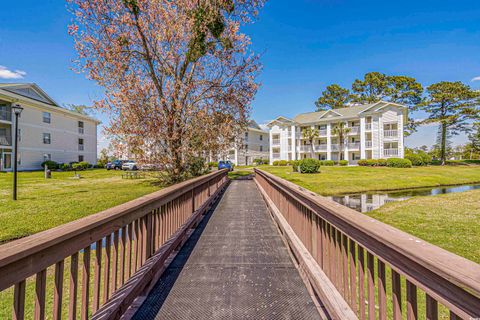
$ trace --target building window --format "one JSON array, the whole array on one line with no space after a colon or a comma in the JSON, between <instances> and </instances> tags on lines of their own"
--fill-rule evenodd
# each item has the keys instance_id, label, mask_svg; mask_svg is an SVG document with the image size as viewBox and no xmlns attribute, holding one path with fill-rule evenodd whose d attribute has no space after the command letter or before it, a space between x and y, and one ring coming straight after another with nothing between
<instances>
[{"instance_id":1,"label":"building window","mask_svg":"<svg viewBox=\"0 0 480 320\"><path fill-rule=\"evenodd\" d=\"M248 151L248 144L246 144L245 147L245 151Z\"/></svg>"},{"instance_id":2,"label":"building window","mask_svg":"<svg viewBox=\"0 0 480 320\"><path fill-rule=\"evenodd\" d=\"M48 161L51 160L51 154L45 154L43 155L44 161Z\"/></svg>"},{"instance_id":3,"label":"building window","mask_svg":"<svg viewBox=\"0 0 480 320\"><path fill-rule=\"evenodd\" d=\"M84 134L84 122L82 121L78 121L78 131L80 134Z\"/></svg>"},{"instance_id":4,"label":"building window","mask_svg":"<svg viewBox=\"0 0 480 320\"><path fill-rule=\"evenodd\" d=\"M248 132L245 132L245 140L248 140Z\"/></svg>"},{"instance_id":5,"label":"building window","mask_svg":"<svg viewBox=\"0 0 480 320\"><path fill-rule=\"evenodd\" d=\"M46 123L51 123L51 114L48 112L43 112L43 122Z\"/></svg>"},{"instance_id":6,"label":"building window","mask_svg":"<svg viewBox=\"0 0 480 320\"><path fill-rule=\"evenodd\" d=\"M83 151L84 149L84 139L80 138L78 140L78 150Z\"/></svg>"},{"instance_id":7,"label":"building window","mask_svg":"<svg viewBox=\"0 0 480 320\"><path fill-rule=\"evenodd\" d=\"M21 139L21 129L19 129L21 128L17 129L18 140L20 143Z\"/></svg>"},{"instance_id":8,"label":"building window","mask_svg":"<svg viewBox=\"0 0 480 320\"><path fill-rule=\"evenodd\" d=\"M263 146L259 146L259 151L262 152L263 152Z\"/></svg>"},{"instance_id":9,"label":"building window","mask_svg":"<svg viewBox=\"0 0 480 320\"><path fill-rule=\"evenodd\" d=\"M83 155L79 155L78 157L78 161L81 162L85 161L84 160L84 156Z\"/></svg>"},{"instance_id":10,"label":"building window","mask_svg":"<svg viewBox=\"0 0 480 320\"><path fill-rule=\"evenodd\" d=\"M51 144L51 137L50 133L43 133L43 143L46 144Z\"/></svg>"},{"instance_id":11,"label":"building window","mask_svg":"<svg viewBox=\"0 0 480 320\"><path fill-rule=\"evenodd\" d=\"M260 135L259 138L260 141L263 141L263 135Z\"/></svg>"}]
</instances>

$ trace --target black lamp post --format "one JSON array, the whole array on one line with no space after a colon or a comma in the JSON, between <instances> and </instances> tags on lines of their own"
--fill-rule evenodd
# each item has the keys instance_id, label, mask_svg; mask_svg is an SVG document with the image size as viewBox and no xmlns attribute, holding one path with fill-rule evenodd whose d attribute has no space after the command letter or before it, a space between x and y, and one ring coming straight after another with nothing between
<instances>
[{"instance_id":1,"label":"black lamp post","mask_svg":"<svg viewBox=\"0 0 480 320\"><path fill-rule=\"evenodd\" d=\"M18 149L18 118L24 108L17 104L12 106L15 116L15 135L14 142L15 140L14 153L14 160L13 169L14 173L13 190L13 200L17 200L17 179Z\"/></svg>"}]
</instances>

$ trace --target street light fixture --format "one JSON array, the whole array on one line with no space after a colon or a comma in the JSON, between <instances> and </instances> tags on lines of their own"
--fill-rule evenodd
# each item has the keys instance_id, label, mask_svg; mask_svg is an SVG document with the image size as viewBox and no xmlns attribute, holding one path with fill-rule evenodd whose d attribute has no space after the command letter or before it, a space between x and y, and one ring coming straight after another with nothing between
<instances>
[{"instance_id":1,"label":"street light fixture","mask_svg":"<svg viewBox=\"0 0 480 320\"><path fill-rule=\"evenodd\" d=\"M15 140L14 153L14 162L13 169L14 173L13 190L13 200L17 200L17 179L18 149L18 120L19 116L23 110L23 107L22 107L18 104L12 106L15 116L15 135L14 142Z\"/></svg>"}]
</instances>

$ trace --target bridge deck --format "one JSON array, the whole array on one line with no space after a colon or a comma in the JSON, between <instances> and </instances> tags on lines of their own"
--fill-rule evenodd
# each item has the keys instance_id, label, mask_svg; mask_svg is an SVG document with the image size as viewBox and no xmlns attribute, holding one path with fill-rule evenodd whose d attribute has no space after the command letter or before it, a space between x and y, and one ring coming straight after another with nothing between
<instances>
[{"instance_id":1,"label":"bridge deck","mask_svg":"<svg viewBox=\"0 0 480 320\"><path fill-rule=\"evenodd\" d=\"M297 271L277 230L268 214L267 207L253 181L249 180L236 180L231 183L214 211L205 218L168 268L134 316L135 320L154 319L269 319L319 319L319 313Z\"/></svg>"}]
</instances>

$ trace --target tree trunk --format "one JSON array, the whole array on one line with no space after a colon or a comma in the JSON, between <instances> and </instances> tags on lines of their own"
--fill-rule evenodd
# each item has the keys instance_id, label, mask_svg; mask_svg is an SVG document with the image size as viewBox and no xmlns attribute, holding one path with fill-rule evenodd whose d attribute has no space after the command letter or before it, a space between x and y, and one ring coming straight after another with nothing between
<instances>
[{"instance_id":1,"label":"tree trunk","mask_svg":"<svg viewBox=\"0 0 480 320\"><path fill-rule=\"evenodd\" d=\"M446 164L446 147L447 131L447 127L446 123L442 123L441 126L442 126L441 139L441 151L440 155L441 159L441 164L444 165Z\"/></svg>"}]
</instances>

